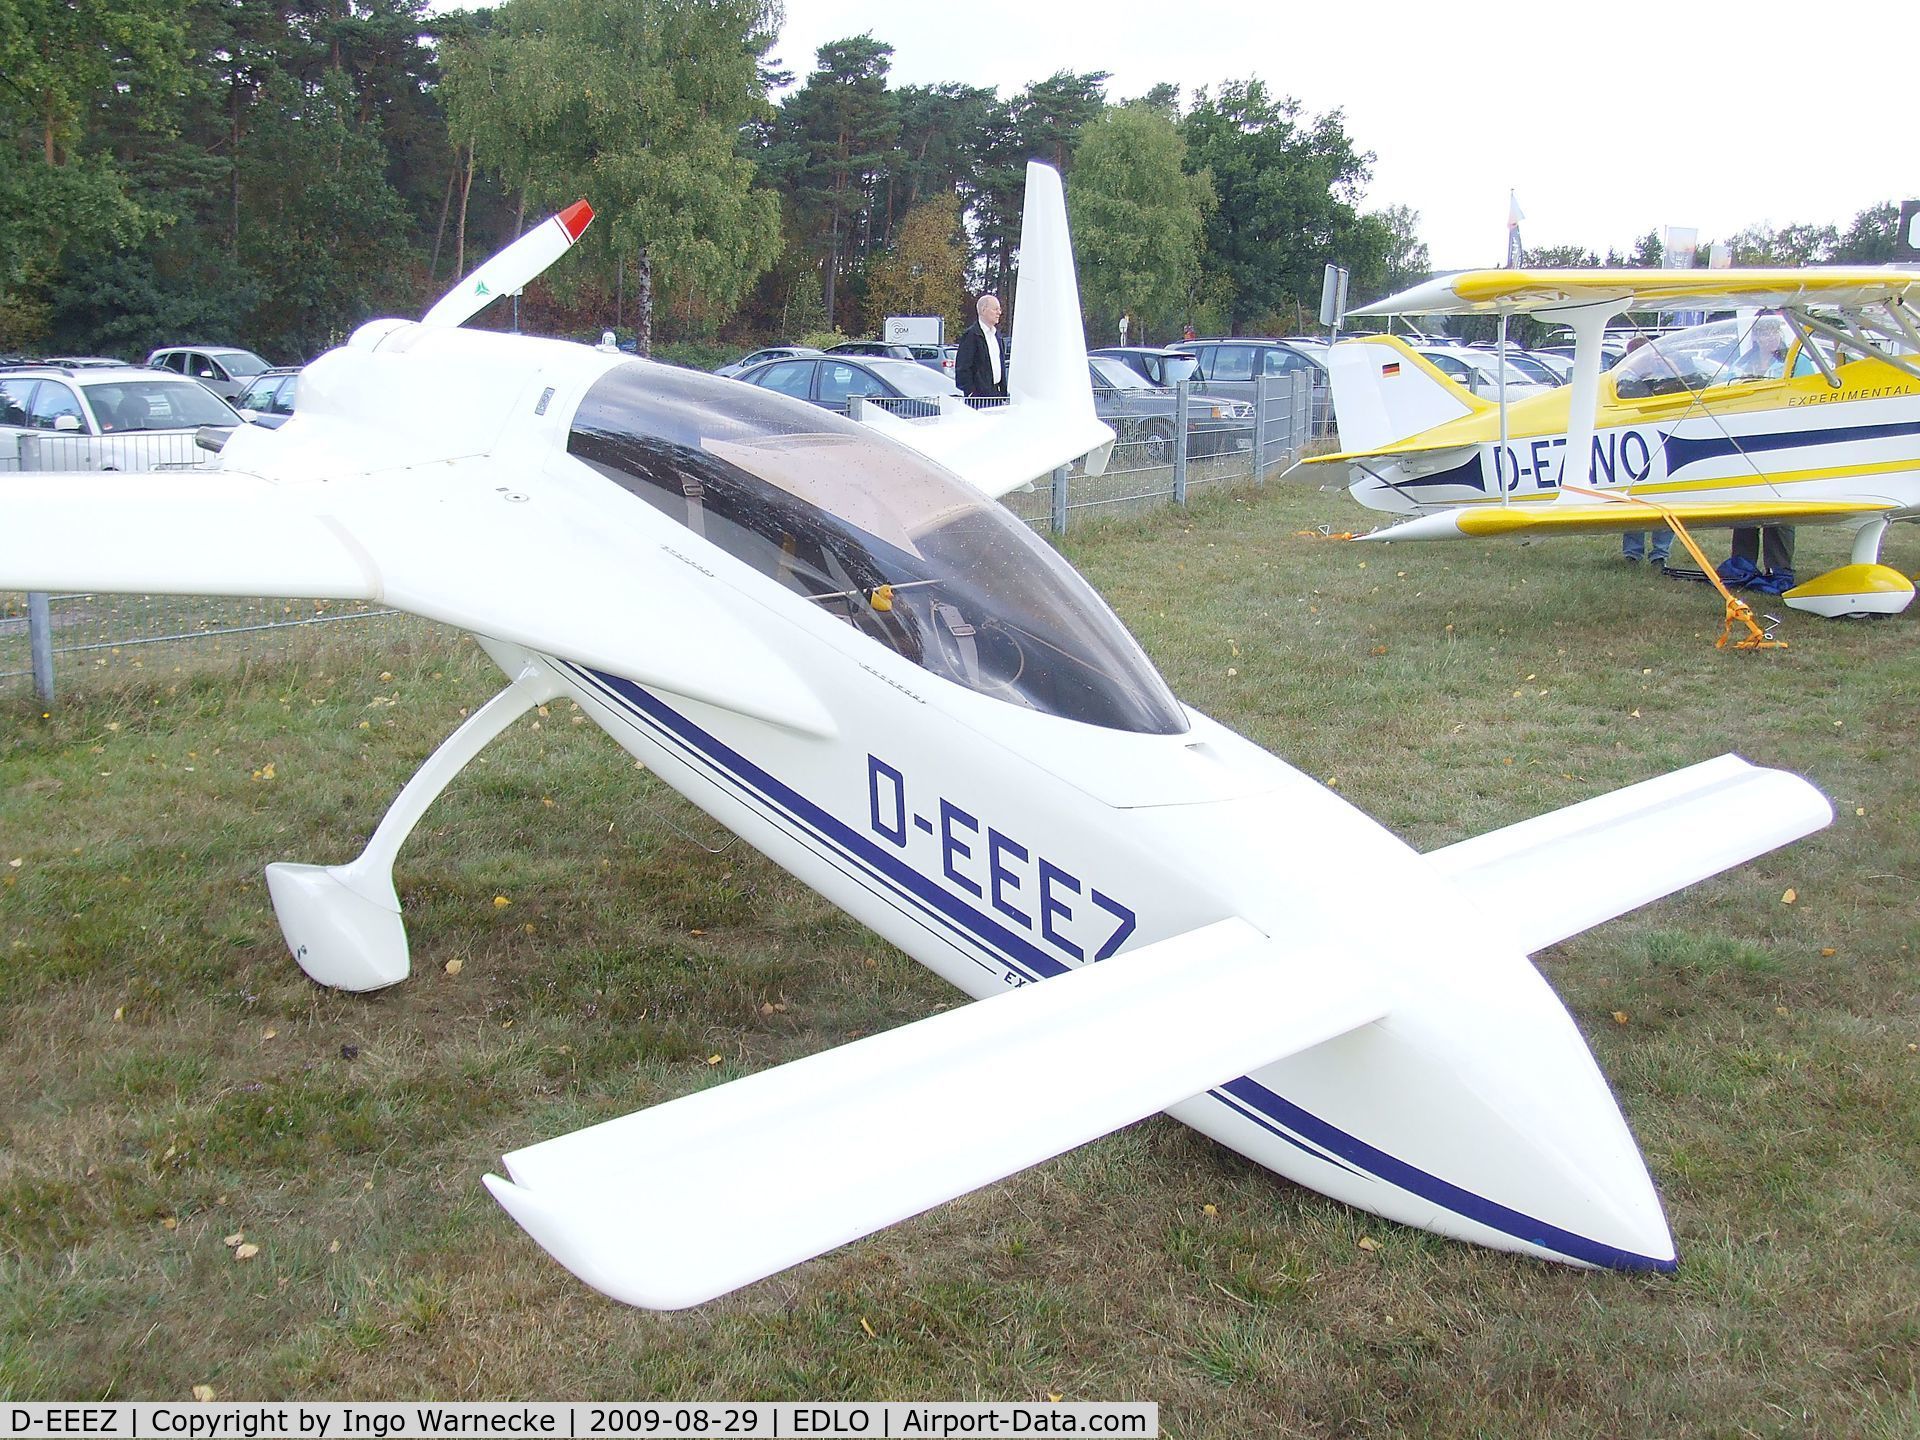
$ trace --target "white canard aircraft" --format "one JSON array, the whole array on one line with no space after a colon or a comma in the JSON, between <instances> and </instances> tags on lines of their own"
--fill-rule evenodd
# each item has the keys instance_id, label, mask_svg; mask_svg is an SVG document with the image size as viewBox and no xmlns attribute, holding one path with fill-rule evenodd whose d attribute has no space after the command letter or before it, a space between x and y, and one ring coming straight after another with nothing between
<instances>
[{"instance_id":1,"label":"white canard aircraft","mask_svg":"<svg viewBox=\"0 0 1920 1440\"><path fill-rule=\"evenodd\" d=\"M1487 270L1443 276L1352 312L1357 315L1534 313L1566 320L1575 333L1575 366L1570 386L1503 406L1467 394L1393 337L1354 338L1332 348L1328 362L1343 450L1314 461L1352 466L1351 492L1363 505L1412 517L1359 538L1389 541L1657 529L1664 509L1689 528L1834 523L1854 529L1851 563L1785 591L1787 604L1824 616L1897 613L1912 600L1914 584L1879 558L1888 523L1920 516L1920 272L1897 267L1838 267L1824 269ZM1603 375L1599 349L1607 323L1629 308L1773 308L1781 313L1721 321L1655 339Z\"/></svg>"},{"instance_id":2,"label":"white canard aircraft","mask_svg":"<svg viewBox=\"0 0 1920 1440\"><path fill-rule=\"evenodd\" d=\"M427 759L352 863L269 866L267 881L293 957L320 984L365 991L401 982L410 963L391 864L427 804L488 741L534 704L566 696L678 792L979 1003L513 1152L488 1188L535 1239L592 1286L636 1306L686 1307L763 1277L1163 1109L1298 1183L1416 1227L1573 1265L1666 1270L1676 1253L1644 1161L1582 1035L1528 954L1828 823L1830 806L1805 780L1726 756L1424 855L1286 763L1181 704L1097 594L993 497L1112 439L1092 410L1060 180L1030 166L1009 410L871 428L755 388L574 344L456 329L489 293L523 283L577 235L586 212L570 210L496 258L423 322L375 321L305 372L299 413L279 430L238 431L211 472L1 480L0 585L374 600L471 630L511 681Z\"/></svg>"}]
</instances>

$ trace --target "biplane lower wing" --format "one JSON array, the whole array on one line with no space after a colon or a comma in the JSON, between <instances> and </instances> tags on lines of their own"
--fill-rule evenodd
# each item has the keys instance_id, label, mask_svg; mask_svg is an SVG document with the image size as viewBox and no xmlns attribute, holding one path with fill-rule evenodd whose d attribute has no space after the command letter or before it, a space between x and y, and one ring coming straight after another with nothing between
<instances>
[{"instance_id":1,"label":"biplane lower wing","mask_svg":"<svg viewBox=\"0 0 1920 1440\"><path fill-rule=\"evenodd\" d=\"M1386 991L1360 964L1292 954L1243 920L1229 919L934 1017L514 1152L504 1158L511 1180L487 1176L488 1189L533 1237L583 1280L617 1299L652 1308L683 1308L756 1280L1082 1144L1273 1061L1369 1023L1386 1012Z\"/></svg>"},{"instance_id":2,"label":"biplane lower wing","mask_svg":"<svg viewBox=\"0 0 1920 1440\"><path fill-rule=\"evenodd\" d=\"M1687 501L1659 504L1622 499L1587 503L1521 503L1460 506L1422 516L1358 537L1370 541L1422 540L1543 536L1561 534L1609 534L1660 528L1663 514L1670 513L1688 527L1723 528L1732 526L1843 523L1851 519L1867 520L1899 508L1880 501Z\"/></svg>"}]
</instances>

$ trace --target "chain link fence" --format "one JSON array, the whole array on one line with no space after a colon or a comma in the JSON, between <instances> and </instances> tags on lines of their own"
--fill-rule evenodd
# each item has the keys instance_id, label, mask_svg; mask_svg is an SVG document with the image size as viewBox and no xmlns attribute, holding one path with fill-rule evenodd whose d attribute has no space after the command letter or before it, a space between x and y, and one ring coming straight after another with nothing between
<instances>
[{"instance_id":1,"label":"chain link fence","mask_svg":"<svg viewBox=\"0 0 1920 1440\"><path fill-rule=\"evenodd\" d=\"M1274 479L1296 465L1314 435L1312 384L1299 377L1281 376L1257 381L1252 400L1218 403L1183 384L1172 389L1128 391L1127 408L1105 416L1118 436L1104 474L1089 476L1081 465L1066 467L1005 498L1013 512L1034 528L1063 534L1074 517L1130 513L1185 501L1199 488ZM178 668L178 647L187 641L216 657L241 646L260 651L269 633L283 639L318 628L398 613L360 602L79 593L49 594L0 593L0 698L33 694L51 703L58 673L66 682L99 670ZM150 470L201 468L214 458L188 435L95 437L33 436L12 465L0 454L0 470L76 471L109 469ZM869 401L914 418L926 409L926 401Z\"/></svg>"}]
</instances>

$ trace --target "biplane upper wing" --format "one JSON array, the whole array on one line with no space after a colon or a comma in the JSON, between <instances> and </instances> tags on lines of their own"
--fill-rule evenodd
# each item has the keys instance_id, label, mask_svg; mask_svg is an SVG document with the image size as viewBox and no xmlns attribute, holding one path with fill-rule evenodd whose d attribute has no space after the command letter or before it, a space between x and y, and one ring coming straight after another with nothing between
<instances>
[{"instance_id":1,"label":"biplane upper wing","mask_svg":"<svg viewBox=\"0 0 1920 1440\"><path fill-rule=\"evenodd\" d=\"M1546 312L1611 302L1619 309L1709 308L1806 306L1851 307L1920 298L1920 272L1889 266L1849 266L1845 267L1683 269L1515 269L1471 270L1438 277L1348 313L1359 316L1401 314L1505 314Z\"/></svg>"},{"instance_id":2,"label":"biplane upper wing","mask_svg":"<svg viewBox=\"0 0 1920 1440\"><path fill-rule=\"evenodd\" d=\"M1040 163L1029 163L1020 248L1021 267L1009 354L1007 404L976 411L954 396L946 398L938 421L905 421L869 405L862 416L877 429L945 466L991 497L999 497L1071 462L1087 457L1089 474L1102 472L1116 435L1095 413L1063 189L1058 172Z\"/></svg>"},{"instance_id":3,"label":"biplane upper wing","mask_svg":"<svg viewBox=\"0 0 1920 1440\"><path fill-rule=\"evenodd\" d=\"M810 733L831 735L836 727L814 693L756 630L717 605L690 604L686 585L700 573L581 501L565 486L485 457L469 457L327 479L276 481L239 471L21 474L0 477L0 589L312 598L374 602L615 673L643 684Z\"/></svg>"},{"instance_id":4,"label":"biplane upper wing","mask_svg":"<svg viewBox=\"0 0 1920 1440\"><path fill-rule=\"evenodd\" d=\"M1294 951L1234 917L930 1018L519 1150L504 1158L511 1180L487 1176L488 1188L521 1225L575 1274L611 1296L651 1308L682 1308L749 1283L1077 1146L1259 1067L1376 1020L1388 1010L1388 989L1350 954L1333 963Z\"/></svg>"}]
</instances>

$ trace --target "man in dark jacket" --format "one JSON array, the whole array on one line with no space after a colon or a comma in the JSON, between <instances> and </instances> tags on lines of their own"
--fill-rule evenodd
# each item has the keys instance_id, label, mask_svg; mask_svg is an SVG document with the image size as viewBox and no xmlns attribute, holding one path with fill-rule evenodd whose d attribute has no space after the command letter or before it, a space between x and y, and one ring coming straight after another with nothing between
<instances>
[{"instance_id":1,"label":"man in dark jacket","mask_svg":"<svg viewBox=\"0 0 1920 1440\"><path fill-rule=\"evenodd\" d=\"M1007 394L1005 348L997 329L1001 314L1001 304L993 294L982 294L977 303L978 322L963 333L958 345L955 367L955 380L964 395L971 399L990 398L1005 398Z\"/></svg>"}]
</instances>

